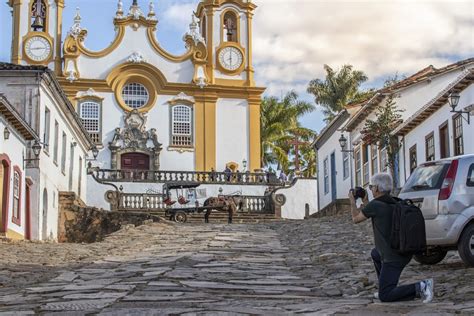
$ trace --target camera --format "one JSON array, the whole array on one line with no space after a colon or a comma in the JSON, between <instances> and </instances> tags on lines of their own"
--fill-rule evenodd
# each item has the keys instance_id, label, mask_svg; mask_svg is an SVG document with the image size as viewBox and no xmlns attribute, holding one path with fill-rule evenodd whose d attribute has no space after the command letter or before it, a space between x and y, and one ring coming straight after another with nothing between
<instances>
[{"instance_id":1,"label":"camera","mask_svg":"<svg viewBox=\"0 0 474 316\"><path fill-rule=\"evenodd\" d=\"M360 187L356 187L353 189L351 189L351 191L353 195L356 200L359 198L363 199L367 196L367 192L364 188Z\"/></svg>"}]
</instances>

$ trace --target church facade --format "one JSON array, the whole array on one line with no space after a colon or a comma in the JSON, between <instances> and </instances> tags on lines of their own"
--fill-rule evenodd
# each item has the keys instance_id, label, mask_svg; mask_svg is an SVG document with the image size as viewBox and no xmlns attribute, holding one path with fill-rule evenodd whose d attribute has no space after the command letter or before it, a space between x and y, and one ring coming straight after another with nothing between
<instances>
[{"instance_id":1,"label":"church facade","mask_svg":"<svg viewBox=\"0 0 474 316\"><path fill-rule=\"evenodd\" d=\"M12 64L27 66L46 66L54 73L61 87L74 109L98 152L97 159L91 163L103 170L184 171L222 171L227 168L236 171L252 171L260 169L260 103L264 88L255 86L252 56L252 26L255 4L246 0L203 0L199 4L190 19L189 30L181 37L186 51L180 56L165 51L156 38L156 32L160 32L153 2L131 0L126 3L118 0L116 12L110 12L111 28L115 28L115 38L98 52L87 48L88 29L84 25L78 8L71 29L63 29L63 13L67 0L9 0L13 17ZM104 196L107 188L87 176L87 200L91 206L109 208ZM126 191L141 192L150 186L124 184ZM91 150L83 162L93 159Z\"/></svg>"},{"instance_id":2,"label":"church facade","mask_svg":"<svg viewBox=\"0 0 474 316\"><path fill-rule=\"evenodd\" d=\"M26 0L10 0L14 18L12 60L14 64L44 65L54 70L66 95L71 101L99 151L97 164L105 169L175 170L198 171L223 170L226 166L242 170L242 161L248 170L260 169L260 101L264 88L255 87L252 59L252 17L256 7L252 2L241 0L202 0L190 20L189 30L182 38L187 51L179 57L165 51L157 41L155 34L159 29L153 2L144 10L136 0L129 7L119 0L111 28L116 29L115 40L101 51L92 51L87 48L87 29L82 24L79 10L70 30L62 30L62 17L65 1Z\"/></svg>"}]
</instances>

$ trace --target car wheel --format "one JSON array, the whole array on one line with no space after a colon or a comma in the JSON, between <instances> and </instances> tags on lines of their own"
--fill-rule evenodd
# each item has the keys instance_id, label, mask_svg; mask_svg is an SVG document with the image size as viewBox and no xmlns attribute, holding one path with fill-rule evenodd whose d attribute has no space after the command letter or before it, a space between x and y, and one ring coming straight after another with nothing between
<instances>
[{"instance_id":1,"label":"car wheel","mask_svg":"<svg viewBox=\"0 0 474 316\"><path fill-rule=\"evenodd\" d=\"M179 211L181 212L177 212L174 216L174 221L178 223L185 223L187 220L187 216L185 212Z\"/></svg>"},{"instance_id":2,"label":"car wheel","mask_svg":"<svg viewBox=\"0 0 474 316\"><path fill-rule=\"evenodd\" d=\"M458 243L458 251L461 258L464 262L465 263L470 266L474 266L474 224L469 224L464 230Z\"/></svg>"},{"instance_id":3,"label":"car wheel","mask_svg":"<svg viewBox=\"0 0 474 316\"><path fill-rule=\"evenodd\" d=\"M425 253L418 255L414 255L414 258L418 263L426 265L432 265L436 264L440 262L446 257L447 253L447 251L439 249L433 249L435 250L431 250L427 253Z\"/></svg>"}]
</instances>

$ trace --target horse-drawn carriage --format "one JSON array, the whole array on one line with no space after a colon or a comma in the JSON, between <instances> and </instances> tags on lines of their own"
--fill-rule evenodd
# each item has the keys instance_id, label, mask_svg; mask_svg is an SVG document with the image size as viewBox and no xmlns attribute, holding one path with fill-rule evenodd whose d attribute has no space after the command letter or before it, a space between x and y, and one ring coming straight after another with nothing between
<instances>
[{"instance_id":1,"label":"horse-drawn carriage","mask_svg":"<svg viewBox=\"0 0 474 316\"><path fill-rule=\"evenodd\" d=\"M181 182L168 182L163 185L163 202L166 207L165 215L171 220L181 223L185 223L189 214L205 212L204 217L207 224L212 210L228 212L228 222L232 223L233 214L237 211L237 205L241 205L241 199L238 195L230 196L226 196L220 195L216 197L201 197L196 188L200 186L200 182L189 182L185 183Z\"/></svg>"}]
</instances>

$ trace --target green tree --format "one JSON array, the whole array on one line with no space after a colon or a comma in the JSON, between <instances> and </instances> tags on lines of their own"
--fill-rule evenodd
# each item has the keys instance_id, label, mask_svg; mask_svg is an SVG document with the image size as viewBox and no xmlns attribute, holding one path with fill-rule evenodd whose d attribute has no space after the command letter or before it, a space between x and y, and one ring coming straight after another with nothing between
<instances>
[{"instance_id":1,"label":"green tree","mask_svg":"<svg viewBox=\"0 0 474 316\"><path fill-rule=\"evenodd\" d=\"M386 148L387 152L387 161L388 167L392 175L395 175L395 163L398 152L400 148L398 137L392 134L392 131L403 121L401 114L403 111L397 108L394 99L394 95L389 95L386 101L383 105L377 107L375 120L367 120L363 129L362 132L363 139L369 144L376 145L380 148ZM394 187L396 187L396 180L394 176Z\"/></svg>"},{"instance_id":2,"label":"green tree","mask_svg":"<svg viewBox=\"0 0 474 316\"><path fill-rule=\"evenodd\" d=\"M326 72L326 78L323 80L319 79L315 79L310 82L306 92L313 94L315 98L315 102L322 107L322 111L325 117L325 121L329 122L348 104L356 102L361 102L371 96L374 92L373 90L365 91L360 91L361 84L367 81L368 78L363 71L353 70L353 65L343 65L341 69L338 71L333 70L329 65L323 65Z\"/></svg>"},{"instance_id":3,"label":"green tree","mask_svg":"<svg viewBox=\"0 0 474 316\"><path fill-rule=\"evenodd\" d=\"M288 171L290 164L289 156L292 148L289 144L294 137L295 132L305 136L315 132L305 128L300 125L299 120L302 116L313 111L316 107L312 104L298 99L298 96L293 90L284 96L281 100L275 97L266 97L262 100L261 107L261 139L262 143L261 160L262 166L267 166L271 164L276 164L285 171Z\"/></svg>"}]
</instances>

